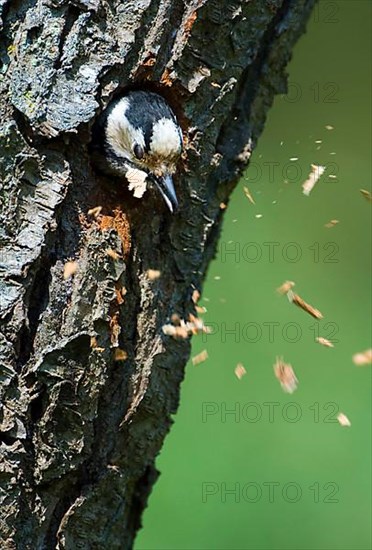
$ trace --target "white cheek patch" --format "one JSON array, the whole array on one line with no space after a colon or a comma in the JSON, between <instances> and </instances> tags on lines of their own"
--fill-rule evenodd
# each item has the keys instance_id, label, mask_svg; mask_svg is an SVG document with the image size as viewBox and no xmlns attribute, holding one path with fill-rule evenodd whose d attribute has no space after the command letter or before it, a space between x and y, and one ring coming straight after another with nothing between
<instances>
[{"instance_id":1,"label":"white cheek patch","mask_svg":"<svg viewBox=\"0 0 372 550\"><path fill-rule=\"evenodd\" d=\"M143 147L145 147L144 138L142 131L133 127L127 119L125 114L129 106L129 100L125 97L116 105L108 116L106 134L108 143L114 152L120 157L126 158L130 160L133 158L132 149L134 143L137 143Z\"/></svg>"},{"instance_id":2,"label":"white cheek patch","mask_svg":"<svg viewBox=\"0 0 372 550\"><path fill-rule=\"evenodd\" d=\"M166 158L174 156L180 153L182 145L180 134L178 128L174 122L167 118L161 118L153 127L153 131L150 146L151 153L157 156Z\"/></svg>"},{"instance_id":3,"label":"white cheek patch","mask_svg":"<svg viewBox=\"0 0 372 550\"><path fill-rule=\"evenodd\" d=\"M109 115L107 121L107 128L106 132L107 136L107 141L118 156L125 156L125 149L123 146L123 132L122 123L124 119L125 113L128 108L129 104L128 100L122 99L113 109Z\"/></svg>"},{"instance_id":4,"label":"white cheek patch","mask_svg":"<svg viewBox=\"0 0 372 550\"><path fill-rule=\"evenodd\" d=\"M128 186L129 190L133 191L133 195L137 198L141 198L144 194L146 190L147 186L146 180L148 175L146 172L133 168L131 168L127 171L126 176L129 184Z\"/></svg>"}]
</instances>

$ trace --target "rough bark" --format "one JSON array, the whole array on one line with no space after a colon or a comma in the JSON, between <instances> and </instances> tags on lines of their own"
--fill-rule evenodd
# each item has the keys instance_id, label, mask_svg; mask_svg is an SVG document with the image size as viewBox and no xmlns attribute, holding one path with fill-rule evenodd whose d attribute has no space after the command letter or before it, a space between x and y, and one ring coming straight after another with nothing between
<instances>
[{"instance_id":1,"label":"rough bark","mask_svg":"<svg viewBox=\"0 0 372 550\"><path fill-rule=\"evenodd\" d=\"M178 406L180 386L191 343L164 335L162 327L175 312L183 319L194 313L193 290L200 290L217 242L224 212L219 205L227 201L254 148L275 94L286 90L285 67L313 4L313 0L193 0L187 3L181 0L0 0L1 66L0 77L0 166L1 188L0 318L1 446L0 487L2 548L111 548L131 549L149 493L158 473L153 465ZM187 148L175 183L182 207L172 218L156 195L148 191L141 201L130 196L122 184L99 177L90 165L89 146L91 128L98 114L117 93L132 85L154 89L166 96L181 121ZM72 259L78 263L76 275L64 280L64 264ZM89 209L102 204L101 216L88 216ZM161 278L150 280L147 269L161 270ZM125 350L127 359L120 358L118 349ZM107 254L109 248L120 255Z\"/></svg>"}]
</instances>

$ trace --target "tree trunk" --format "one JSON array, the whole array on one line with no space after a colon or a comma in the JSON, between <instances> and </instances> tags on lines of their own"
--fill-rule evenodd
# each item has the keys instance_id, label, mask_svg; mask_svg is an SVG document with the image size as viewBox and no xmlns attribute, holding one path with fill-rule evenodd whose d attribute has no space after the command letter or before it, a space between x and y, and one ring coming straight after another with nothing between
<instances>
[{"instance_id":1,"label":"tree trunk","mask_svg":"<svg viewBox=\"0 0 372 550\"><path fill-rule=\"evenodd\" d=\"M214 254L226 203L254 148L275 94L286 92L285 68L296 40L303 30L314 0L193 0L187 3L180 0L0 0L0 108L1 246L0 261L1 501L1 548L131 549L149 493L158 475L154 463L178 406L180 386L190 351L189 338L174 338L164 333L162 326L195 315L195 290L200 291L208 265ZM173 217L150 190L141 200L133 198L119 181L98 176L90 164L89 145L92 126L97 116L115 95L133 85L157 91L168 99L184 129L185 153L175 182L182 207ZM102 205L101 213L88 214L88 210ZM154 277L149 270L161 271L160 277Z\"/></svg>"}]
</instances>

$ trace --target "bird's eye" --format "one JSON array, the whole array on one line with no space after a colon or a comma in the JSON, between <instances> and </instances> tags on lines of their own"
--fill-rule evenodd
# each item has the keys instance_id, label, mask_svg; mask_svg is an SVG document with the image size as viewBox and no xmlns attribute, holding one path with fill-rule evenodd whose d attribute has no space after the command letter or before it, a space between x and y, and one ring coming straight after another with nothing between
<instances>
[{"instance_id":1,"label":"bird's eye","mask_svg":"<svg viewBox=\"0 0 372 550\"><path fill-rule=\"evenodd\" d=\"M142 146L140 144L136 143L135 142L133 149L134 155L135 155L137 159L141 160L144 156L144 150Z\"/></svg>"}]
</instances>

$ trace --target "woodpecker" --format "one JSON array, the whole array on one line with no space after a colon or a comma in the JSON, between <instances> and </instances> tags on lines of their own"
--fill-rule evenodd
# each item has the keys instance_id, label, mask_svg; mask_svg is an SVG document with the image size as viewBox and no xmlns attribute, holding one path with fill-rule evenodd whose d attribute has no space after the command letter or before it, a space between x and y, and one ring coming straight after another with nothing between
<instances>
[{"instance_id":1,"label":"woodpecker","mask_svg":"<svg viewBox=\"0 0 372 550\"><path fill-rule=\"evenodd\" d=\"M183 144L182 133L174 113L164 98L155 93L147 91L130 91L123 96L113 101L103 113L93 129L93 139L96 165L105 172L121 177L125 177L135 197L142 197L149 183L153 183L160 192L171 212L176 210L178 203L172 177L176 169L176 165L182 151Z\"/></svg>"}]
</instances>

